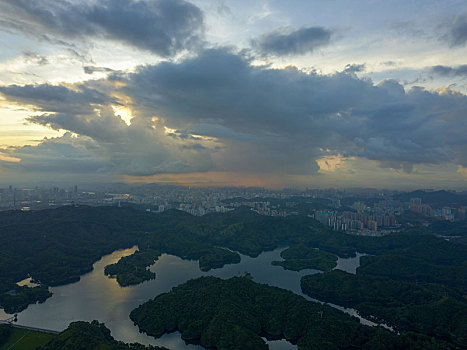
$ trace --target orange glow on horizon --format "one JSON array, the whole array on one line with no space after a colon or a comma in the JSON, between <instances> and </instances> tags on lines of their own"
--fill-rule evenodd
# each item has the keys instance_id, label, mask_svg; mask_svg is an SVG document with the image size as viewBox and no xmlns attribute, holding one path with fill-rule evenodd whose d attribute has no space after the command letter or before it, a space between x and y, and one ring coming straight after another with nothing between
<instances>
[{"instance_id":1,"label":"orange glow on horizon","mask_svg":"<svg viewBox=\"0 0 467 350\"><path fill-rule=\"evenodd\" d=\"M243 187L264 187L274 189L278 189L284 187L284 182L281 175L263 174L250 174L242 173L220 172L196 172L198 173L174 174L160 174L149 176L123 176L123 181L127 183L137 184L158 183L160 184L175 185L197 187L222 187L226 186Z\"/></svg>"}]
</instances>

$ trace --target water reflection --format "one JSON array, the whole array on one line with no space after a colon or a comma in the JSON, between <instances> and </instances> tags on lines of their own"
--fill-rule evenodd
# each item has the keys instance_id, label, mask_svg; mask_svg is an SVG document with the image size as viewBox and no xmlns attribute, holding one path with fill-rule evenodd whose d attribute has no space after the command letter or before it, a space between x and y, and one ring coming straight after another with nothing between
<instances>
[{"instance_id":1,"label":"water reflection","mask_svg":"<svg viewBox=\"0 0 467 350\"><path fill-rule=\"evenodd\" d=\"M254 258L242 255L240 263L205 272L199 270L198 261L189 261L167 254L163 254L150 270L156 273L156 279L147 281L139 285L121 288L114 279L110 279L104 275L104 267L109 264L117 262L121 257L132 254L138 247L134 247L130 249L120 250L104 257L94 264L94 270L82 276L79 282L63 286L50 288L54 295L44 303L32 305L18 315L18 323L25 325L61 331L67 327L69 323L78 320L91 321L95 319L105 323L117 340L164 346L171 349L204 349L200 346L188 345L181 339L179 332L167 334L157 340L139 332L128 317L130 312L135 308L146 301L164 292L168 292L174 287L194 278L211 275L225 279L249 272L252 276L254 281L290 290L302 296L300 285L300 279L303 275L318 273L318 270L308 269L298 272L286 270L279 266L270 265L273 260L281 260L280 253L284 248L277 249L269 252L265 252ZM338 267L354 274L359 257L351 259L339 259ZM297 349L297 347L284 340L268 342L271 349ZM0 318L4 319L5 314L0 309Z\"/></svg>"}]
</instances>

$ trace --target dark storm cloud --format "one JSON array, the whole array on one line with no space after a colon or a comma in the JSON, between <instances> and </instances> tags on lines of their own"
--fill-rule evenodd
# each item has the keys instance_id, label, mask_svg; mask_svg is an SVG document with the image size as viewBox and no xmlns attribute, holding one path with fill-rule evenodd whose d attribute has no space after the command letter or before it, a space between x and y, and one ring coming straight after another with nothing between
<instances>
[{"instance_id":1,"label":"dark storm cloud","mask_svg":"<svg viewBox=\"0 0 467 350\"><path fill-rule=\"evenodd\" d=\"M40 35L44 38L81 39L89 37L105 38L121 42L131 46L150 51L162 56L170 56L182 50L196 47L201 42L204 28L202 11L194 5L183 0L155 0L151 1L121 0L81 1L55 0L3 0L0 4L1 19L0 24L9 29L21 30L33 35Z\"/></svg>"},{"instance_id":2,"label":"dark storm cloud","mask_svg":"<svg viewBox=\"0 0 467 350\"><path fill-rule=\"evenodd\" d=\"M37 110L41 111L71 113L86 113L93 109L92 105L97 104L102 105L112 103L117 103L114 99L101 92L83 85L76 84L74 91L62 85L55 85L44 84L40 85L26 85L22 86L16 85L4 86L0 86L0 94L6 98L20 104L27 105L33 105Z\"/></svg>"},{"instance_id":3,"label":"dark storm cloud","mask_svg":"<svg viewBox=\"0 0 467 350\"><path fill-rule=\"evenodd\" d=\"M406 92L401 84L392 80L385 81L378 85L350 74L340 73L325 76L314 73L308 74L293 68L279 70L252 66L247 59L224 50L207 50L197 57L178 64L170 63L142 67L134 74L129 75L125 92L132 97L139 108L140 115L154 113L163 118L170 127L184 128L200 135L219 137L226 146L224 151L231 167L243 167L268 170L282 168L292 172L313 171L315 159L322 155L322 149L328 149L336 153L359 156L380 161L385 166L391 162L392 167L410 169L408 164L427 163L440 163L448 161L465 162L462 149L466 142L464 137L467 100L464 95L448 91L443 93L426 91L420 88L414 88ZM240 157L234 152L243 149L244 154Z\"/></svg>"},{"instance_id":4,"label":"dark storm cloud","mask_svg":"<svg viewBox=\"0 0 467 350\"><path fill-rule=\"evenodd\" d=\"M462 65L454 67L439 65L432 67L432 72L435 74L442 76L458 76L462 77L463 76L467 76L467 65Z\"/></svg>"},{"instance_id":5,"label":"dark storm cloud","mask_svg":"<svg viewBox=\"0 0 467 350\"><path fill-rule=\"evenodd\" d=\"M452 24L449 25L448 38L449 42L451 46L464 46L467 41L467 15L465 14L460 16L459 16L454 20Z\"/></svg>"},{"instance_id":6,"label":"dark storm cloud","mask_svg":"<svg viewBox=\"0 0 467 350\"><path fill-rule=\"evenodd\" d=\"M29 118L29 121L57 129L63 129L93 139L95 145L86 149L98 159L108 159L107 171L121 174L148 175L167 172L214 171L227 171L281 174L309 174L318 171L317 160L324 156L337 155L361 157L378 161L382 167L389 167L409 172L416 164L440 164L448 162L467 166L466 138L465 140L467 100L465 95L448 90L435 92L416 87L406 91L398 81L387 80L377 85L370 81L345 72L322 76L315 72L307 73L294 68L274 69L264 66L254 66L249 59L225 49L203 50L198 56L179 62L167 62L139 67L134 73L119 73L98 81L88 81L69 88L69 93L61 92L48 99L37 93L42 88L48 92L48 86L24 87L5 87L1 90L8 100L35 105L45 114ZM133 114L132 124L128 127L108 106L112 100L109 95L126 96ZM78 96L69 99L77 91L98 91L100 94L85 93L89 101L76 112L64 111L66 101L70 101L71 111ZM16 91L7 95L4 91ZM47 109L47 102L53 107Z\"/></svg>"},{"instance_id":7,"label":"dark storm cloud","mask_svg":"<svg viewBox=\"0 0 467 350\"><path fill-rule=\"evenodd\" d=\"M303 28L292 31L290 29L286 29L265 34L258 38L252 40L252 46L265 55L275 55L279 56L290 55L298 55L312 52L318 48L329 44L331 40L332 32L329 30L322 27L310 27L308 28Z\"/></svg>"},{"instance_id":8,"label":"dark storm cloud","mask_svg":"<svg viewBox=\"0 0 467 350\"><path fill-rule=\"evenodd\" d=\"M271 137L276 134L275 123L281 123L281 129L294 130L349 106L366 97L364 93L372 94L373 86L366 81L357 79L347 74L338 74L331 76L304 73L292 67L285 69L269 69L265 67L251 66L249 61L243 57L224 50L206 50L200 56L185 61L179 64L166 62L153 66L143 66L134 74L129 74L127 82L128 86L123 90L135 99L135 104L150 108L148 112L163 113L161 116L171 122L182 123L204 120L221 120L239 132L249 132L256 127L266 133L270 127ZM340 97L334 100L328 99L328 95Z\"/></svg>"}]
</instances>

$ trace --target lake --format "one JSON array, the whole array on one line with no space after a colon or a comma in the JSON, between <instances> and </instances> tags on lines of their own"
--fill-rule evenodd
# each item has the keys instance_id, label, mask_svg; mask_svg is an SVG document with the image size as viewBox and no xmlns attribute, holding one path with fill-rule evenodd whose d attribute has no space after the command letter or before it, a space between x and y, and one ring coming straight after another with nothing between
<instances>
[{"instance_id":1,"label":"lake","mask_svg":"<svg viewBox=\"0 0 467 350\"><path fill-rule=\"evenodd\" d=\"M197 260L184 260L173 255L163 254L150 270L156 273L156 279L134 286L120 287L115 280L104 275L105 266L116 262L122 257L132 254L138 247L119 250L103 257L93 265L94 270L80 277L80 281L62 286L49 288L54 295L44 303L31 305L18 315L18 324L61 331L67 328L70 322L79 320L88 321L97 320L106 324L115 339L123 341L164 346L170 349L204 349L200 346L185 344L178 332L167 334L158 339L140 333L129 318L129 313L138 306L162 293L169 292L172 288L189 280L203 276L215 276L225 279L250 273L254 281L290 290L302 296L300 285L300 278L308 274L321 273L317 270L308 269L298 272L285 270L281 267L270 265L273 260L283 260L279 255L284 248L262 253L256 259L241 254L241 262L237 264L227 265L222 268L204 272L199 269ZM339 258L337 268L353 273L359 265L360 253L355 258L343 259ZM270 349L277 350L297 349L297 347L284 340L268 341ZM0 310L0 319L5 319L11 316ZM355 310L337 307L351 314L356 315Z\"/></svg>"}]
</instances>

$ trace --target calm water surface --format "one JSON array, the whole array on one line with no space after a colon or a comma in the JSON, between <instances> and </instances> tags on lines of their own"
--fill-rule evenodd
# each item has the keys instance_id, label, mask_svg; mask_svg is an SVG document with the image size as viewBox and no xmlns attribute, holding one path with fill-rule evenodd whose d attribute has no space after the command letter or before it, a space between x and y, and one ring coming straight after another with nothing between
<instances>
[{"instance_id":1,"label":"calm water surface","mask_svg":"<svg viewBox=\"0 0 467 350\"><path fill-rule=\"evenodd\" d=\"M139 333L138 329L129 318L130 311L146 301L162 293L170 291L174 287L185 282L190 279L209 275L219 277L224 279L245 274L248 271L252 276L254 281L290 290L297 294L304 296L301 292L300 279L304 275L317 273L321 271L309 269L298 272L285 270L281 267L270 265L273 260L282 260L280 253L284 248L280 248L269 252L265 252L254 258L242 255L240 263L205 272L199 270L198 261L181 259L175 256L163 254L150 270L156 273L156 279L134 286L120 288L115 279L111 279L104 275L104 269L106 265L117 262L121 257L132 254L138 247L120 250L104 257L94 264L94 270L82 276L80 281L63 286L50 288L53 294L45 303L32 305L18 315L18 324L61 331L67 328L70 322L80 320L87 321L98 320L105 323L116 340L164 346L174 350L183 349L204 349L199 346L185 344L178 332L167 334L158 339ZM345 259L339 258L337 268L354 273L359 264L360 253L355 258ZM270 349L276 350L297 349L297 347L284 340L268 341ZM0 319L5 319L11 316L0 310ZM355 310L339 308L347 312L356 315Z\"/></svg>"}]
</instances>

